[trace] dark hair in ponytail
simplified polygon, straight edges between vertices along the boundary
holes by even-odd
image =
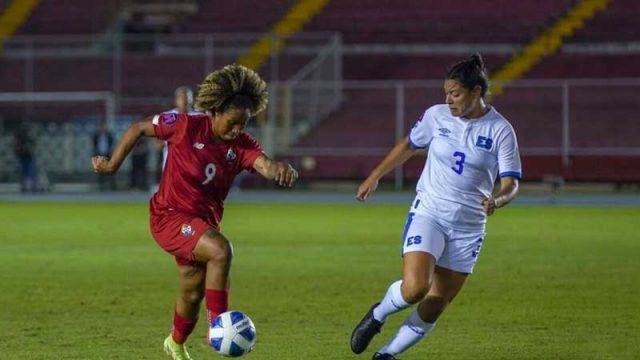
[[[451,67],[448,71],[446,79],[455,80],[461,83],[464,87],[470,91],[474,89],[477,85],[481,87],[481,97],[484,98],[488,90],[489,84],[489,80],[482,57],[479,53],[475,53],[468,59],[457,63]]]

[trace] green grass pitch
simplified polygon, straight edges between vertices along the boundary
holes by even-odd
[[[640,210],[636,208],[574,208],[514,207],[501,210],[490,220],[487,237],[475,273],[429,337],[400,357],[405,360],[420,359],[565,359],[569,360],[640,359]],[[165,359],[160,346],[169,331],[177,285],[173,259],[162,251],[149,236],[147,204],[53,204],[1,203],[0,215],[0,359]],[[257,347],[246,359],[369,359],[373,351],[392,336],[408,311],[393,316],[367,352],[357,357],[348,348],[351,330],[369,306],[383,295],[388,285],[401,276],[400,239],[408,206],[392,205],[228,205],[222,230],[234,243],[231,308],[246,312],[256,324],[258,335]],[[195,360],[219,358],[204,342],[205,324],[202,320],[188,344]]]

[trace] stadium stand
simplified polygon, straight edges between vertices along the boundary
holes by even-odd
[[[282,16],[284,12],[296,2],[295,0],[281,0],[261,1],[240,0],[236,1],[202,1],[198,3],[198,12],[182,24],[179,31],[183,33],[236,32],[255,32],[260,33],[268,31],[273,24]]]
[[[342,33],[346,43],[446,43],[451,41],[473,43],[494,43],[501,42],[522,43],[539,33],[549,22],[562,14],[575,1],[569,0],[527,0],[514,2],[506,0],[493,1],[491,8],[484,2],[458,0],[448,1],[429,0],[425,1],[406,0],[394,1],[355,0],[351,1],[332,1],[327,7],[324,12],[315,18],[305,31],[334,31]],[[464,14],[459,10],[464,8]]]
[[[306,32],[339,32],[346,47],[377,44],[508,44],[521,47],[541,33],[578,1],[572,0],[495,0],[490,8],[482,2],[417,0],[353,0],[331,2],[302,29]],[[28,65],[19,59],[0,57],[0,91],[23,91],[30,81],[37,91],[88,91],[115,90],[124,97],[168,97],[177,85],[198,83],[208,68],[201,57],[156,55],[127,48],[121,60],[122,82],[114,84],[114,64],[107,47],[104,54],[70,58],[36,58],[32,64],[34,71],[30,80],[25,76]],[[394,93],[387,89],[365,89],[354,91],[345,89],[343,105],[292,145],[293,149],[384,148],[394,144]],[[610,131],[613,124],[634,129],[628,109],[636,107],[640,99],[634,93],[611,89],[603,97],[597,92],[571,88],[571,143],[578,149],[597,147],[612,149],[638,147],[639,133]],[[291,0],[260,1],[241,0],[229,2],[195,1],[184,2],[197,5],[197,11],[186,17],[177,18],[171,32],[181,34],[247,32],[264,33],[297,1]],[[537,89],[508,90],[492,101],[515,126],[523,149],[558,148],[562,145],[560,116],[562,109],[560,88],[554,87],[544,91]],[[80,7],[63,0],[42,0],[18,33],[22,35],[106,34],[112,31],[117,18],[123,12],[124,1],[90,0]],[[344,53],[342,66],[344,81],[441,79],[447,67],[464,55],[429,53],[405,54]],[[563,164],[561,157],[523,151],[527,179],[540,179],[549,174],[558,174],[570,180],[640,181],[640,159],[622,154],[572,156],[568,164]],[[543,59],[525,75],[525,79],[639,78],[639,54],[561,51]],[[635,24],[640,4],[633,0],[615,0],[567,40],[572,44],[633,42],[640,40],[640,29]],[[305,174],[312,177],[351,179],[362,178],[380,157],[366,154],[355,159],[325,155],[316,156],[317,167]],[[409,128],[427,105],[442,102],[443,97],[439,89],[425,91],[408,89],[405,95],[405,130]],[[279,79],[287,79],[309,61],[311,57],[279,58]],[[510,59],[511,54],[489,53],[484,56],[490,72],[495,72]],[[122,102],[120,111],[124,114],[155,111],[156,104],[143,107]],[[237,54],[216,54],[214,67],[237,60]],[[413,179],[420,166],[419,161],[412,161],[405,167],[405,177]],[[267,62],[263,70],[273,65]]]
[[[475,15],[461,17],[455,9],[460,8],[451,3],[402,1],[400,7],[397,2],[373,2],[364,0],[348,2],[333,2],[305,30],[332,30],[341,32],[346,44],[379,42],[384,43],[456,42],[469,43],[509,42],[522,45],[537,35],[565,12],[576,1],[526,1],[506,4],[490,10],[479,3],[470,13]],[[553,148],[559,149],[562,145],[560,116],[562,109],[560,89],[556,88],[543,92],[537,89],[509,91],[494,100],[495,104],[514,125],[520,135],[520,146],[525,149],[523,159],[528,179],[542,179],[549,174],[557,174],[570,180],[585,181],[622,179],[626,181],[639,181],[640,172],[627,168],[632,162],[637,170],[640,160],[622,153],[615,156],[572,156],[568,164],[563,164],[561,156],[546,156],[527,154],[526,149]],[[374,91],[362,91],[358,98],[346,96],[345,105],[306,137],[302,138],[296,146],[313,148],[349,146],[363,147],[372,144],[386,148],[393,144],[393,113],[381,111],[387,104],[376,105],[370,99],[381,99]],[[639,99],[633,93],[603,100],[596,91],[572,91],[571,144],[578,149],[594,147],[618,149],[637,147],[639,135],[610,130],[611,122],[615,118],[616,125],[633,129],[628,111],[612,109],[612,104],[632,104]],[[443,77],[444,70],[461,57],[437,55],[348,55],[344,57],[345,80],[394,79],[438,79]],[[633,64],[638,63],[638,55],[576,54],[559,53],[545,58],[525,76],[530,79],[546,79],[638,77],[640,72]],[[577,42],[610,41],[630,41],[640,39],[638,27],[628,26],[622,37],[617,37],[619,24],[632,25],[637,2],[623,0],[602,11],[575,35]],[[360,157],[357,166],[343,158],[332,156],[320,156],[316,159],[317,169],[309,175],[331,178],[340,177],[362,177],[376,163],[376,157]],[[508,61],[508,56],[484,56],[491,73]],[[415,161],[407,165],[404,175],[412,178],[421,166]],[[442,102],[442,96],[422,96],[422,105]],[[597,136],[601,132],[612,136]],[[421,112],[414,108],[414,116]],[[465,2],[466,7],[476,4]],[[596,167],[600,171],[588,171]]]
[[[105,1],[107,0],[98,0],[84,1],[81,7],[72,2],[63,0],[41,0],[28,20],[20,30],[20,34],[39,35],[88,34],[99,34],[104,32],[114,19],[119,10],[124,2],[123,0]]]
[[[640,40],[640,28],[637,23],[638,12],[640,14],[640,2],[633,0],[616,0],[610,2],[606,9],[594,17],[587,26],[577,31],[572,38],[572,42],[633,42]]]

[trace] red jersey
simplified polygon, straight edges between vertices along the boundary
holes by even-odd
[[[235,177],[243,170],[253,171],[253,163],[263,152],[256,140],[246,133],[242,133],[231,142],[216,142],[213,136],[211,118],[207,115],[199,113],[182,114],[170,113],[164,113],[154,116],[153,121],[156,137],[168,142],[168,153],[166,165],[162,175],[158,191],[149,202],[152,215],[160,215],[166,211],[177,211],[199,217],[217,229],[223,216],[224,203]]]

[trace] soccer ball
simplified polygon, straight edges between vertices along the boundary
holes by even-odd
[[[217,316],[214,320],[209,330],[209,341],[210,345],[215,351],[224,356],[233,357],[239,357],[253,350],[256,339],[256,329],[250,318],[241,312],[237,311],[228,311]]]

